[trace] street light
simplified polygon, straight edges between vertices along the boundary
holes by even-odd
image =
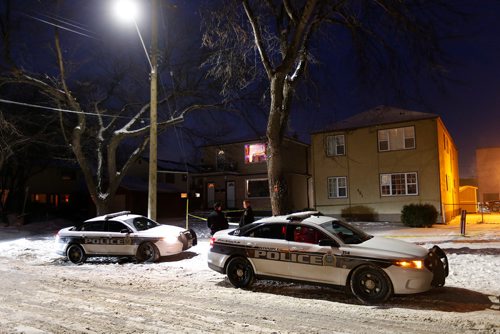
[[[133,22],[135,26],[148,60],[150,67],[150,130],[149,173],[148,196],[148,217],[156,221],[157,215],[157,132],[157,69],[158,47],[158,0],[152,0],[152,17],[151,22],[152,26],[151,47],[151,56],[149,57],[143,40],[138,27],[136,20],[139,12],[137,2],[133,0],[115,0],[113,10],[115,15],[123,21]]]

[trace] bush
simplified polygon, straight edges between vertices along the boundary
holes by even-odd
[[[341,217],[349,221],[360,221],[371,222],[378,221],[378,215],[373,208],[361,205],[346,207],[341,210]]]
[[[427,204],[410,204],[403,207],[401,216],[401,220],[404,225],[412,227],[430,227],[437,222],[438,213],[436,209],[433,205]]]

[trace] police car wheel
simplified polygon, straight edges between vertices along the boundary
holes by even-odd
[[[254,278],[254,274],[253,269],[250,263],[246,259],[239,257],[234,258],[228,263],[226,273],[229,280],[234,287],[239,288],[246,288],[250,286],[253,282]]]
[[[358,300],[365,304],[373,304],[385,302],[393,295],[393,289],[390,280],[386,274],[380,269],[374,266],[364,265],[366,266],[361,266],[354,270],[351,276],[350,285],[351,291]]]
[[[72,263],[79,264],[85,262],[86,258],[86,255],[82,247],[78,245],[74,244],[71,244],[67,249],[66,253],[67,257]]]
[[[156,247],[153,243],[149,242],[144,242],[146,243],[143,243],[138,247],[136,255],[136,259],[138,262],[142,262],[149,263],[157,261],[159,257],[159,253]]]

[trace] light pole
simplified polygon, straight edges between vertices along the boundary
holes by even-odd
[[[157,14],[158,4],[158,0],[152,0],[152,29],[151,52],[151,66],[150,89],[150,141],[149,164],[148,204],[148,217],[151,219],[156,220],[157,216],[157,67],[158,45],[158,18]]]
[[[134,24],[149,62],[150,68],[150,130],[149,165],[148,200],[148,217],[153,220],[157,220],[157,129],[157,70],[158,48],[158,0],[152,0],[151,22],[152,26],[151,45],[151,56],[149,56],[135,19],[138,13],[137,3],[132,0],[116,0],[114,6],[114,12],[121,20],[132,21]]]

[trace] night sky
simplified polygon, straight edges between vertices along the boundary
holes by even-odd
[[[500,125],[500,1],[480,0],[475,1],[461,1],[460,8],[468,14],[467,20],[451,28],[457,38],[442,44],[452,61],[447,69],[452,81],[446,83],[444,93],[431,84],[423,86],[422,101],[402,101],[391,93],[374,95],[368,85],[360,86],[352,74],[343,69],[342,60],[330,58],[321,59],[320,69],[332,74],[332,77],[323,76],[315,92],[316,98],[308,104],[299,103],[291,115],[290,133],[297,133],[300,139],[308,141],[310,132],[331,123],[380,105],[388,105],[411,110],[436,113],[441,117],[454,140],[459,151],[460,177],[475,177],[475,149],[479,147],[500,146],[500,134],[498,129]],[[147,80],[147,65],[144,53],[133,28],[120,26],[109,17],[108,1],[84,0],[66,1],[64,18],[76,22],[78,26],[87,28],[86,36],[66,31],[63,36],[64,45],[75,46],[71,51],[74,57],[91,57],[86,51],[100,39],[113,40],[111,47],[116,48],[118,54],[124,54],[135,59],[144,69],[144,75]],[[15,49],[13,55],[18,58],[33,72],[54,72],[54,57],[47,49],[54,27],[41,21],[47,13],[46,1],[15,0],[12,13],[17,25]],[[176,33],[193,36],[193,32],[200,31],[199,23],[200,17],[195,1],[164,1],[171,6],[176,24]],[[227,115],[222,118],[232,126],[214,129],[214,135],[221,136],[221,131],[227,133],[227,139],[236,138],[246,133],[250,135],[254,132],[235,115]],[[263,107],[254,114],[254,124],[264,131],[265,119]],[[138,23],[146,43],[149,44],[149,29],[147,19],[143,17]],[[185,126],[202,126],[206,123],[198,112],[190,118]],[[174,149],[159,153],[159,158],[177,160],[175,153],[179,151]],[[177,143],[170,132],[159,141],[166,147],[172,142]],[[80,71],[92,71],[94,67],[88,66]],[[3,14],[6,8],[3,0],[0,8]]]

